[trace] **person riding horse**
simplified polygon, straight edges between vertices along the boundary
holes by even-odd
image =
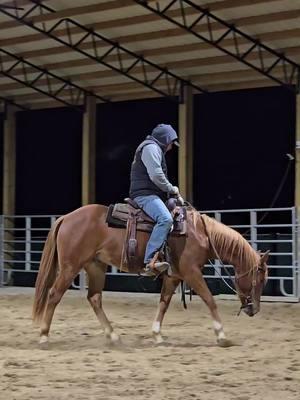
[[[171,196],[177,196],[183,204],[182,196],[180,196],[178,187],[171,184],[168,179],[167,174],[167,166],[165,157],[165,153],[173,148],[173,144],[179,146],[177,133],[171,125],[164,124],[160,124],[155,127],[150,135],[137,147],[131,168],[129,197],[136,202],[143,211],[155,221],[154,227],[147,244],[144,259],[145,266],[141,275],[146,276],[154,276],[153,267],[159,272],[167,270],[170,266],[167,261],[153,263],[153,258],[157,252],[163,248],[173,223],[173,219],[171,214],[165,204],[166,200]]]

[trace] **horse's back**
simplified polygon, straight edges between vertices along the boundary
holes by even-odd
[[[95,204],[92,204],[83,206],[65,215],[59,229],[57,236],[58,254],[73,255],[84,255],[84,260],[92,254],[94,254],[105,234],[107,224],[105,222],[108,208],[106,206]]]
[[[68,218],[74,219],[78,217],[91,218],[98,218],[104,215],[106,215],[108,209],[109,208],[105,206],[100,204],[89,204],[81,207],[65,215],[64,219],[70,219]]]

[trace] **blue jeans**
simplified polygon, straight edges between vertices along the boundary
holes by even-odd
[[[134,199],[139,206],[149,216],[156,222],[147,245],[145,253],[144,262],[149,263],[155,254],[162,246],[166,240],[169,232],[173,223],[173,219],[169,211],[162,200],[158,196],[154,195],[148,195],[146,196],[139,196]]]

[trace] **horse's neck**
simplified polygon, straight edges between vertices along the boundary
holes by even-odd
[[[211,252],[215,257],[221,259],[222,261],[232,265],[239,269],[247,270],[253,266],[256,261],[257,256],[255,252],[248,243],[238,232],[215,220],[209,217],[205,216],[204,222],[206,227],[207,233],[209,237]]]
[[[212,254],[214,254],[215,258],[219,259],[223,262],[230,264],[234,266],[237,265],[240,258],[240,255],[237,249],[233,246],[232,246],[226,250],[224,247],[223,241],[220,240],[215,242],[211,240]],[[225,242],[226,241],[226,237],[224,237]]]

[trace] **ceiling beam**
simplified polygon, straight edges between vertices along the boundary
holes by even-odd
[[[216,91],[221,87],[225,88],[228,83],[237,87],[242,86],[245,88],[249,87],[250,88],[255,87],[255,84],[259,82],[258,87],[265,85],[266,80],[264,76],[255,71],[251,70],[237,69],[238,70],[215,73],[208,73],[203,75],[197,74],[190,77],[195,81],[199,83],[210,91]],[[88,90],[93,89],[95,93],[104,91],[114,102],[116,96],[124,96],[130,95],[130,99],[132,99],[141,92],[140,85],[133,82],[124,83],[102,84],[98,86],[94,85],[86,88]],[[23,94],[15,94],[15,100],[21,103],[25,100],[32,106],[37,102],[43,102],[44,98],[43,96],[37,93],[25,93]],[[280,74],[279,67],[273,72]],[[274,82],[270,81],[273,84],[265,86],[275,86]]]
[[[247,89],[269,87],[278,86],[275,82],[265,78],[266,77],[261,77],[261,79],[249,81],[232,82],[213,84],[209,85],[210,92]],[[147,91],[141,90],[129,93],[117,93],[112,96],[112,101],[127,101],[134,100],[147,99],[161,97],[159,94],[151,91]],[[63,106],[62,104],[54,101],[46,101],[39,101],[31,103],[31,109],[33,109],[59,107]]]
[[[274,22],[286,22],[291,20],[300,18],[300,9],[262,14],[254,16],[243,17],[231,19],[228,21],[236,26],[243,26],[243,27]],[[155,14],[149,14],[137,17],[133,17],[109,20],[86,25],[87,28],[92,28],[96,31],[119,27],[131,26],[135,24],[150,22],[154,15],[156,20],[160,18]],[[15,36],[0,40],[0,46],[2,47],[25,43],[40,41],[46,38],[42,34],[38,33],[38,34]],[[143,41],[148,38],[151,33],[150,40],[157,38],[161,38],[161,33],[168,37],[174,37],[182,35],[182,29],[178,28],[173,29],[167,29],[160,31],[144,33],[134,35],[135,41],[138,40]],[[194,28],[197,33],[205,32],[208,30],[204,22]],[[65,36],[65,29],[55,30],[55,35],[58,37]],[[73,34],[80,33],[80,29],[74,27],[69,32]],[[217,23],[212,23],[211,28],[215,30],[222,27]],[[124,44],[130,37],[115,38]]]
[[[250,70],[236,69],[238,70],[215,73],[210,73],[202,75],[198,74],[191,76],[195,82],[198,82],[205,87],[209,88],[215,85],[223,85],[229,82],[234,83],[238,83],[240,82],[252,84],[253,81],[257,82],[266,79],[256,71]],[[127,82],[129,83],[124,83],[102,84],[98,86],[94,85],[85,89],[89,90],[93,89],[95,93],[104,91],[106,94],[112,98],[118,94],[133,94],[133,92],[140,92],[140,86],[134,82]],[[26,94],[15,95],[15,99],[20,102],[27,100],[28,102],[33,101],[43,101],[44,97],[38,93],[24,93]],[[280,74],[278,69],[274,72]]]
[[[241,65],[230,56],[217,55],[217,56],[196,58],[179,60],[180,61],[170,61],[167,66],[170,64],[174,70],[198,67],[205,67],[232,64],[233,71],[237,69],[236,66]],[[109,78],[113,78],[119,76],[114,70],[103,70],[101,71],[95,71],[89,72],[85,71],[68,75],[68,79],[72,81],[78,81],[85,80],[85,81],[97,79],[101,80]],[[18,89],[21,87],[18,83],[5,83],[0,85],[0,90],[7,91]],[[300,46],[296,47],[287,48],[290,55],[296,56],[300,56]],[[255,63],[258,59],[258,55],[254,53],[249,55],[249,59]],[[194,81],[195,77],[192,72],[186,71],[185,74],[187,78]],[[281,66],[277,66],[274,70],[277,74],[283,74],[284,72]],[[143,71],[141,67],[135,67],[134,72],[136,74],[143,74]],[[16,68],[14,72],[16,76],[23,73],[22,68]],[[47,80],[42,78],[39,82],[40,85],[47,85]],[[29,68],[26,72],[29,74],[35,71],[33,70]],[[265,59],[266,65],[271,62],[271,59]],[[158,82],[159,87],[163,87],[162,81]],[[156,71],[148,69],[150,74]],[[50,69],[54,69],[54,65],[52,65]],[[255,71],[251,69],[249,70],[255,72]],[[102,93],[105,93],[104,89]]]
[[[16,85],[30,88],[44,95],[61,102],[66,106],[70,106],[77,109],[78,104],[82,103],[87,95],[97,97],[99,101],[109,101],[102,96],[93,93],[84,89],[70,80],[63,78],[36,65],[18,56],[3,49],[0,49],[0,75],[16,82]],[[20,67],[22,73],[19,78],[19,74],[15,74],[15,68]],[[27,68],[29,68],[35,72],[33,76],[28,73]],[[67,93],[70,97],[71,101],[66,101],[64,97]],[[41,81],[44,81],[44,88],[41,88]],[[6,57],[6,61],[3,61],[3,54]]]
[[[210,44],[222,52],[232,57],[251,68],[289,89],[295,90],[298,94],[300,90],[300,65],[295,62],[284,55],[264,44],[259,40],[240,30],[233,25],[218,17],[207,9],[200,6],[189,0],[171,0],[162,4],[158,1],[155,2],[155,6],[144,0],[133,0],[138,4],[166,20],[179,27],[185,32],[198,39]],[[273,75],[273,68],[279,64],[285,69],[290,66],[290,73],[285,72],[280,79]],[[193,7],[198,13],[197,17],[192,20],[188,20],[185,11],[186,7]],[[235,41],[235,48],[233,51],[225,48],[223,44],[224,40],[229,37]],[[169,15],[170,10],[175,4],[178,9],[180,5],[181,17],[176,19]],[[200,34],[195,29],[201,20],[206,22],[206,34]],[[222,34],[215,32],[213,26],[216,22],[225,28]],[[259,58],[259,64],[254,64],[249,59],[249,55],[256,53]],[[241,49],[240,42],[242,40],[247,41],[248,50]],[[272,56],[273,60],[271,65],[265,66],[265,58]]]
[[[120,12],[122,9],[130,6],[134,6],[133,0],[115,0],[113,1],[108,1],[96,4],[84,5],[86,6],[69,7],[62,10],[57,10],[54,15],[50,13],[44,14],[38,14],[31,18],[34,23],[50,21],[61,18],[68,18],[87,14],[102,13],[106,11],[113,11],[115,10]],[[207,5],[203,5],[203,7],[208,7],[213,11],[218,11],[233,8],[237,8],[267,3],[270,2],[279,1],[281,0],[223,0],[210,3]],[[130,23],[135,23],[133,24],[157,21],[159,18],[153,15],[147,16],[141,15],[143,16],[135,16],[136,20],[132,19]],[[18,27],[18,24],[14,21],[6,21],[1,23],[0,24],[0,29],[10,29]],[[30,0],[17,0],[17,4],[24,5],[31,4]],[[175,10],[172,15],[175,17],[180,15],[180,11]],[[186,12],[192,16],[195,12],[192,8]]]
[[[28,111],[30,108],[26,105],[22,105],[24,104],[19,103],[13,99],[8,97],[3,97],[5,96],[0,95],[0,103],[2,102],[4,105],[4,110],[5,110],[8,104],[14,106],[18,109],[22,111]],[[27,101],[26,102],[27,104]]]
[[[155,57],[155,56],[176,54],[177,55],[183,53],[206,50],[211,49],[210,45],[206,43],[192,43],[190,44],[178,45],[166,47],[158,47],[150,49],[145,50],[142,54],[146,57]],[[83,67],[95,65],[95,61],[88,58],[82,58],[80,59],[64,61],[53,63],[49,63],[43,64],[43,68],[50,70],[56,70],[68,68],[69,69],[80,67]],[[277,49],[278,51],[284,51],[290,57],[299,55],[299,51],[300,47],[293,47],[286,47],[284,49]],[[210,57],[204,56],[207,62],[211,62],[215,64],[216,57]],[[224,41],[224,45],[228,46],[233,46],[234,44],[232,40],[227,40],[229,41]],[[112,62],[117,60],[117,56],[107,56],[108,60]],[[293,34],[296,38],[300,33],[300,28],[295,32],[293,29]],[[22,56],[28,58],[31,54],[23,53],[22,52]],[[219,63],[223,63],[224,59],[219,58]],[[22,73],[22,71],[16,69],[15,73]],[[129,59],[124,56],[123,60]],[[229,62],[231,58],[228,58]],[[28,72],[31,72],[29,68]]]
[[[201,42],[197,43],[180,45],[182,46],[160,47],[156,46],[156,48],[142,51],[145,57],[150,57],[161,54],[166,54],[163,52],[179,52],[185,49],[186,47],[187,51],[211,49],[211,44]],[[165,37],[173,37],[173,33],[179,34],[182,30],[177,28],[174,30],[152,32],[146,34],[130,35],[112,39],[112,41],[120,41],[123,43],[130,44],[134,42],[161,39],[162,35]],[[72,48],[67,48],[63,46],[34,50],[20,52],[19,55],[26,58],[40,58],[44,56],[56,56],[62,54],[67,54],[73,52]],[[273,40],[278,41],[299,38],[300,34],[300,28],[294,28],[296,29],[273,31],[260,34],[260,40],[269,42]],[[95,61],[90,59],[85,58],[80,61],[78,60],[70,61],[68,62],[74,66],[78,63],[78,65],[90,65],[95,64]],[[82,49],[87,51],[92,49],[92,43],[83,43],[81,46]],[[223,41],[224,46],[231,45],[233,41],[231,38]],[[4,47],[9,43],[4,39],[0,41],[0,47]],[[64,69],[66,64],[62,64],[62,68]],[[98,43],[99,48],[101,48],[101,43]],[[103,47],[108,46],[103,43]],[[241,45],[243,42],[241,39]]]
[[[31,13],[34,13],[38,9],[40,13],[51,13],[55,14],[55,10],[46,6],[42,3],[32,0],[34,6],[23,15],[16,15],[6,10],[0,10],[0,12],[33,29],[69,48],[94,61],[100,65],[118,73],[162,95],[173,99],[179,95],[182,85],[188,85],[201,92],[205,92],[202,88],[176,75],[165,67],[161,67],[145,58],[127,49],[119,44],[101,35],[70,19],[63,19],[58,21],[49,29],[44,26],[40,27],[36,26],[33,21],[29,21]],[[55,36],[55,30],[64,27],[67,37],[63,39]],[[79,40],[78,35],[75,39],[70,32],[73,27],[80,29],[81,35]],[[85,51],[82,47],[82,42],[89,42],[92,47],[92,52]],[[165,81],[167,85],[167,91],[161,91],[157,86],[161,81]],[[111,63],[107,57],[113,54],[117,57],[117,63]],[[140,68],[143,73],[141,77],[135,74],[136,68]],[[149,72],[155,72],[156,76],[149,78]],[[104,43],[109,48],[101,52]],[[130,63],[124,64],[124,59],[129,60]]]

